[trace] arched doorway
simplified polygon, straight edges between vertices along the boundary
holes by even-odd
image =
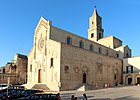
[[[83,73],[83,83],[86,83],[86,73]]]
[[[126,76],[126,81],[127,85],[131,85],[132,83],[132,77],[133,76],[130,75]]]
[[[39,69],[38,72],[38,83],[41,83],[42,81],[42,69]]]
[[[136,75],[136,83],[139,84],[140,84],[140,75],[138,75],[140,74]]]
[[[137,84],[140,84],[140,77],[137,77]]]
[[[128,78],[128,85],[131,85],[132,81],[132,78]]]

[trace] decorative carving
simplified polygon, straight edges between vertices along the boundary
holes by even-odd
[[[103,72],[103,63],[101,58],[99,57],[97,60],[97,64],[96,62],[97,66],[97,71],[101,73]]]
[[[44,46],[45,42],[43,38],[44,37],[40,37],[39,41],[38,42],[38,49],[41,51]]]
[[[75,73],[79,73],[80,69],[77,65],[76,67],[73,67],[73,69]]]
[[[88,72],[88,70],[87,66],[83,66],[82,71],[84,72]]]
[[[118,63],[115,63],[114,66],[113,70],[114,68],[114,74],[118,74]]]
[[[69,74],[69,67],[68,66],[64,66],[64,70],[66,74]]]
[[[45,57],[47,54],[47,36],[46,34],[45,41],[45,48],[44,53],[45,51]],[[47,34],[47,29],[46,32]]]

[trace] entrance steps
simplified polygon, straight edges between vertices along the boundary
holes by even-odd
[[[82,91],[91,90],[95,89],[95,85],[86,84],[82,84],[82,86],[81,84],[77,90],[78,91]]]
[[[36,89],[45,91],[46,90],[50,90],[47,86],[46,84],[36,84],[30,89]]]

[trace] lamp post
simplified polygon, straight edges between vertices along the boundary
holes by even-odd
[[[8,95],[8,90],[10,81],[10,77],[8,77],[7,80],[8,87],[7,88],[7,97]]]

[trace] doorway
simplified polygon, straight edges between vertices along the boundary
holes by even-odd
[[[42,69],[39,69],[38,72],[38,83],[41,83],[42,81]]]
[[[86,83],[86,73],[84,73],[83,76],[83,83]]]
[[[137,84],[140,84],[140,77],[138,77],[137,80]]]
[[[132,81],[132,78],[128,78],[128,85],[131,85]]]

